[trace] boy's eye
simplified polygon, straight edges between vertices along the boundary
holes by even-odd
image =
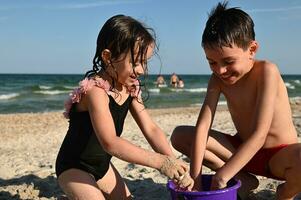
[[[227,65],[233,64],[235,61],[236,60],[226,60],[223,62]]]
[[[232,64],[234,62],[232,61],[227,61],[224,63],[228,64]]]

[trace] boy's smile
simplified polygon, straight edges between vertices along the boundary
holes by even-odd
[[[247,73],[250,71],[253,65],[253,55],[249,49],[245,50],[235,45],[231,47],[213,48],[204,48],[205,53],[211,69],[214,74],[218,77],[226,84],[230,84],[230,85],[235,83]]]

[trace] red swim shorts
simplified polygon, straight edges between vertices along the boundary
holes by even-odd
[[[269,165],[268,164],[271,158],[280,150],[288,146],[288,144],[282,144],[280,145],[275,147],[269,148],[264,148],[260,149],[250,161],[246,164],[242,170],[258,175],[270,178],[281,180],[283,180],[282,178],[276,177],[272,175],[269,169]],[[226,135],[227,138],[235,148],[239,148],[237,147],[242,143],[239,137],[237,136]]]

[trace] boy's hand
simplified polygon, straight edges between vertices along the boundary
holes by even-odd
[[[212,177],[210,190],[215,190],[222,189],[226,187],[227,187],[227,183],[228,181],[224,179],[216,173],[213,177]]]
[[[196,178],[194,181],[194,185],[192,189],[192,191],[202,191],[203,190],[202,185],[201,178]]]

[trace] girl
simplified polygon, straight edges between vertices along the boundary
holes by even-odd
[[[164,134],[160,128],[152,121],[143,104],[139,84],[139,76],[147,72],[147,60],[151,57],[156,46],[154,38],[151,33],[151,29],[147,28],[142,24],[129,16],[117,15],[109,19],[102,28],[98,36],[96,53],[93,62],[93,70],[87,72],[85,79],[80,82],[80,87],[74,90],[65,106],[66,110],[65,117],[69,118],[69,129],[60,149],[56,162],[56,172],[60,186],[69,199],[87,199],[91,200],[110,199],[131,199],[130,193],[125,183],[116,169],[110,161],[113,156],[128,162],[139,164],[158,169],[169,178],[175,180],[182,187],[192,187],[192,180],[187,173],[188,169],[185,163],[175,158]],[[145,150],[120,137],[128,109],[155,152]]]

